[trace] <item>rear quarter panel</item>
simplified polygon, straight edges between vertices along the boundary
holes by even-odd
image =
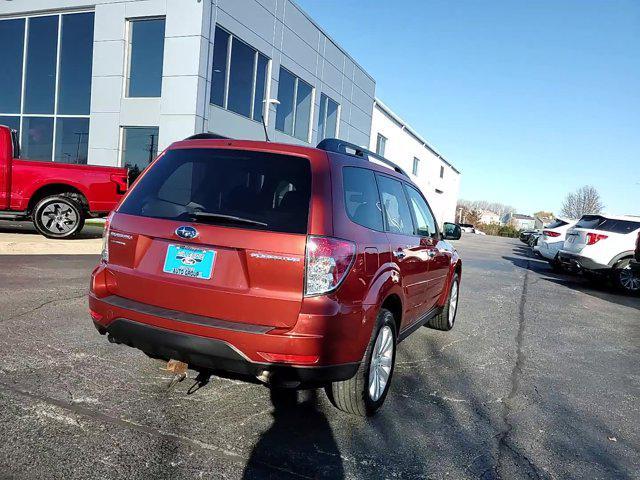
[[[12,210],[26,210],[30,200],[38,190],[48,185],[68,185],[81,192],[86,198],[89,204],[89,210],[97,212],[106,212],[114,209],[122,195],[117,190],[117,186],[111,179],[111,174],[126,174],[126,169],[111,167],[85,166],[23,160],[14,159],[12,167],[11,200],[10,204]]]

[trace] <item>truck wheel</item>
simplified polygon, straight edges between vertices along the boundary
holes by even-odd
[[[61,195],[53,195],[42,199],[36,205],[33,212],[32,219],[35,226],[39,233],[48,238],[57,239],[70,238],[75,236],[82,230],[85,220],[85,215],[84,210],[74,198]]]
[[[394,316],[389,310],[383,308],[379,312],[373,334],[357,372],[351,379],[335,382],[326,387],[326,392],[333,405],[344,412],[360,416],[371,416],[382,406],[388,393],[394,368],[396,351],[396,330]]]
[[[452,329],[454,325],[457,311],[459,292],[459,277],[456,272],[452,280],[447,300],[443,309],[440,313],[427,322],[426,326],[433,329],[444,331],[448,331]]]
[[[615,286],[622,291],[629,294],[640,294],[640,275],[630,268],[630,259],[623,259],[614,267],[613,274],[613,278]]]

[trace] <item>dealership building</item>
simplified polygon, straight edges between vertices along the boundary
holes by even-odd
[[[412,173],[432,205],[440,222],[454,219],[460,173],[376,97],[374,79],[292,0],[4,0],[0,2],[0,114],[0,123],[20,131],[23,157],[35,160],[119,166],[142,170],[157,153],[172,142],[197,133],[210,132],[222,137],[265,140],[265,132],[272,141],[310,145],[332,136],[363,146],[379,147],[386,140],[386,155]]]

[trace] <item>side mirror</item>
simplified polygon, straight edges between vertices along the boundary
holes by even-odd
[[[446,240],[457,240],[461,238],[462,232],[461,227],[457,224],[452,223],[448,222],[444,222],[443,237]]]

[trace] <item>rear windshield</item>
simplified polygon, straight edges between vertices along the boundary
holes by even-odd
[[[545,228],[552,229],[564,226],[568,224],[569,223],[559,219],[556,219]]]
[[[196,222],[286,233],[306,233],[308,217],[311,182],[310,164],[306,159],[262,152],[216,149],[179,149],[167,151],[138,181],[118,211],[127,214],[155,218]]]
[[[634,221],[614,219],[610,219],[596,215],[584,215],[575,226],[579,228],[589,229],[606,231],[614,233],[624,234],[632,232],[640,228],[640,218],[638,221]]]

